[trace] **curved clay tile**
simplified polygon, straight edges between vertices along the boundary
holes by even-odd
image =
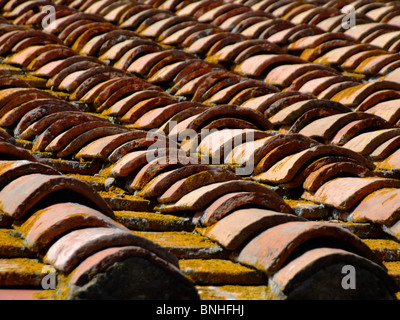
[[[156,22],[147,28],[143,30],[140,34],[143,36],[148,37],[157,38],[166,30],[167,30],[173,26],[182,23],[190,21],[193,21],[193,19],[189,17],[181,16],[172,16],[167,18]]]
[[[47,34],[43,34],[43,32],[36,30],[23,29],[21,28],[16,30],[12,30],[1,35],[0,54],[4,54],[10,51],[15,52],[11,50],[21,41],[25,40],[27,38],[37,36],[48,42],[50,44],[57,44],[61,45],[62,41],[53,35]],[[23,50],[29,48],[28,46],[27,48],[19,47]]]
[[[213,159],[217,159],[220,161],[234,148],[241,144],[256,140],[263,139],[271,136],[271,134],[263,131],[251,129],[224,129],[212,132],[211,130],[209,134],[200,134],[200,137],[197,136],[191,139],[194,143],[194,147],[191,141],[186,142],[181,146],[186,150],[191,150],[197,147],[196,150],[202,154],[207,155]]]
[[[32,86],[26,81],[15,76],[5,75],[0,74],[0,87],[1,89],[14,88],[12,87],[17,88],[25,87],[27,88]]]
[[[269,118],[270,122],[275,125],[289,124],[293,124],[296,120],[299,117],[306,112],[313,109],[322,107],[331,108],[343,113],[352,111],[350,109],[343,105],[339,103],[329,100],[322,100],[312,99],[310,100],[300,101],[292,104],[281,110]]]
[[[294,25],[289,22],[285,20],[277,19],[266,19],[255,23],[242,30],[240,33],[251,38],[255,38],[264,39],[261,35],[268,34],[268,29],[276,27],[279,20],[283,26],[279,27],[284,29],[284,25],[288,28],[294,26]],[[236,21],[228,21],[224,22],[220,27],[225,30],[231,30],[235,28],[233,25],[239,23]],[[237,19],[239,22],[239,15]]]
[[[84,71],[93,67],[97,67],[100,65],[94,61],[78,61],[76,62],[71,64],[67,66],[64,65],[64,67],[61,71],[57,73],[47,81],[46,86],[50,88],[53,87],[61,89],[66,89],[63,87],[65,83],[64,81],[68,76],[73,77],[71,74],[80,71],[81,74]],[[54,74],[54,69],[50,71]]]
[[[76,51],[76,52],[80,52],[89,41],[94,37],[98,35],[103,35],[104,33],[113,31],[117,28],[115,26],[109,23],[105,23],[103,24],[99,24],[95,26],[86,29],[76,40],[72,45],[72,49]]]
[[[400,41],[400,31],[394,31],[386,33],[385,33],[377,37],[370,42],[373,46],[374,45],[378,46],[386,50],[391,51],[392,46],[396,44],[399,39]]]
[[[19,52],[13,54],[7,57],[4,60],[5,63],[14,64],[19,65],[25,68],[27,68],[30,63],[35,59],[42,54],[52,50],[58,50],[63,49],[63,52],[69,52],[69,56],[73,55],[74,53],[70,48],[56,44],[49,45],[39,46],[34,46],[26,48]]]
[[[57,153],[57,157],[63,158],[71,155],[80,151],[82,147],[88,144],[94,140],[105,136],[109,136],[121,133],[127,132],[129,130],[126,128],[114,125],[109,126],[97,126],[96,128],[90,129],[83,133],[78,136],[68,143],[62,150]]]
[[[259,77],[263,78],[264,74],[266,76],[268,71],[271,66],[276,66],[277,63],[284,64],[299,64],[306,63],[306,60],[290,55],[282,54],[278,55],[274,54],[262,55],[257,55],[249,58],[245,60],[235,67],[235,71],[245,76],[255,77]]]
[[[323,33],[322,29],[316,26],[310,25],[298,25],[291,28],[280,31],[266,38],[270,41],[279,45],[286,45],[302,38],[306,35],[308,36],[315,35]]]
[[[27,70],[31,71],[35,71],[44,65],[52,61],[65,58],[71,57],[76,55],[76,53],[72,50],[66,47],[59,46],[59,48],[54,48],[54,50],[51,50],[40,54],[30,63],[26,67]]]
[[[268,117],[269,117],[277,113],[281,110],[294,103],[301,101],[310,100],[316,98],[313,96],[308,94],[300,93],[296,91],[287,90],[287,91],[263,95],[253,98],[246,100],[241,106],[259,111],[263,113]]]
[[[178,46],[182,47],[186,47],[185,48],[190,46],[198,39],[207,36],[211,34],[215,34],[221,32],[221,31],[214,26],[209,24],[200,24],[195,26],[188,28],[189,29],[187,33],[180,33],[179,37],[175,36],[178,34],[172,35],[170,41],[171,39],[173,43],[176,43],[176,41],[181,41],[181,45]],[[232,43],[233,42],[235,41],[234,38],[230,38],[228,42]],[[186,39],[183,38],[186,37]]]
[[[136,29],[136,31],[140,33],[140,26],[143,30],[150,25],[152,24],[146,24],[147,19],[151,17],[153,17],[155,21],[153,21],[153,23],[157,21],[156,17],[159,13],[162,16],[158,19],[161,20],[168,17],[168,16],[172,16],[172,13],[167,14],[162,10],[157,9],[153,8],[148,8],[150,9],[145,9],[135,14],[131,15],[120,24],[120,27],[126,29],[130,28],[132,29]]]
[[[16,137],[26,130],[31,124],[37,121],[41,118],[45,116],[53,113],[66,111],[79,112],[79,109],[73,105],[63,100],[59,99],[39,99],[23,103],[6,113],[1,119],[0,123],[4,123],[4,125],[11,125],[16,123],[14,130],[14,134]]]
[[[37,162],[37,159],[32,155],[26,149],[19,147],[18,147],[11,143],[6,141],[0,141],[0,151],[1,159],[8,160],[26,160],[34,162]]]
[[[102,55],[104,52],[110,50],[105,48],[106,43],[111,40],[118,39],[117,44],[127,40],[138,37],[137,33],[127,30],[122,30],[118,29],[103,33],[92,38],[84,44],[84,46],[80,49],[79,54],[85,55],[98,56]]]
[[[87,2],[82,5],[79,9],[81,11],[88,13],[96,14],[100,14],[101,11],[109,5],[113,3],[112,2],[111,0],[106,0],[108,1],[93,1],[95,2],[89,1]]]
[[[267,13],[261,12],[254,12],[249,8],[245,6],[239,6],[237,7],[232,9],[218,16],[213,22],[215,25],[220,26],[224,23],[231,18],[236,17],[240,15],[241,19],[240,20],[244,22],[246,20],[250,19],[259,18],[263,20],[266,18],[271,18],[272,16]],[[248,16],[245,16],[247,12]]]
[[[160,46],[156,44],[141,44],[137,45],[137,43],[133,43],[134,47],[125,52],[117,62],[112,65],[116,68],[118,68],[123,70],[127,70],[130,65],[140,56],[147,52],[149,54],[153,53],[162,52]]]
[[[87,131],[95,128],[104,127],[111,127],[116,125],[103,121],[90,121],[80,124],[78,124],[62,132],[55,133],[52,137],[47,138],[47,145],[43,145],[41,137],[45,135],[46,131],[52,127],[50,127],[38,137],[32,149],[39,150],[43,149],[48,152],[57,152],[62,150],[72,141],[80,135]],[[40,145],[39,141],[42,142]]]
[[[151,180],[140,190],[136,194],[147,198],[158,197],[168,190],[168,188],[178,181],[201,172],[205,172],[202,176],[207,175],[207,172],[214,171],[222,173],[222,176],[228,175],[232,175],[232,173],[217,166],[214,167],[206,164],[189,164],[184,166],[164,172],[160,173]],[[212,178],[212,173],[207,176]]]
[[[103,111],[105,115],[116,116],[121,116],[125,114],[133,107],[137,104],[143,101],[154,98],[161,97],[168,97],[168,95],[162,91],[154,90],[150,89],[147,89],[136,92],[133,91],[130,95],[117,101],[107,109]],[[121,88],[122,91],[125,91],[127,89]],[[127,93],[130,91],[126,92]]]
[[[323,108],[318,108],[310,110],[306,112],[296,120],[293,124],[286,132],[289,133],[298,133],[305,127],[317,119],[327,117],[343,113],[335,109],[327,107],[321,107]],[[283,127],[280,131],[285,132]]]
[[[268,130],[272,128],[271,123],[263,117],[261,113],[254,110],[233,105],[221,105],[219,106],[215,106],[207,109],[198,116],[195,121],[189,122],[186,129],[192,129],[197,131],[206,125],[207,122],[214,118],[230,117],[245,120],[253,124],[257,128],[261,130]]]
[[[256,166],[254,169],[255,172],[262,172],[277,161],[288,155],[319,144],[319,143],[302,135],[296,134],[278,134],[263,139],[259,139],[253,142],[247,142],[234,148],[225,159],[229,163],[233,163],[242,164],[248,161],[252,161]]]
[[[177,261],[176,257],[153,242],[146,239],[131,232],[115,228],[95,227],[97,228],[87,228],[70,232],[59,239],[51,246],[44,257],[44,261],[55,266],[59,270],[66,272],[72,271],[81,261],[97,251],[110,247],[127,246],[131,245],[138,246],[153,252],[164,259],[177,266]]]
[[[378,91],[369,95],[366,99],[355,108],[355,111],[365,111],[379,103],[383,102],[387,100],[397,99],[400,98],[400,92],[395,90],[387,89],[389,90],[384,90]]]
[[[163,107],[177,102],[176,100],[171,97],[165,96],[158,97],[152,98],[139,102],[131,107],[121,118],[121,122],[135,123],[138,119],[151,110],[159,107]]]
[[[78,111],[61,111],[59,112],[55,112],[48,114],[32,123],[23,131],[17,135],[18,138],[23,139],[28,139],[41,133],[45,130],[57,120],[63,120],[68,116],[71,125],[75,125],[84,122],[82,121],[97,120],[103,120],[96,116],[88,114]]]
[[[254,88],[254,89],[261,88],[270,89],[273,93],[278,89],[265,83],[264,82],[250,79],[246,79],[248,80],[243,80],[237,83],[221,89],[203,103],[212,105],[217,104],[228,104],[236,95],[244,90]]]
[[[148,183],[162,172],[167,171],[173,170],[178,167],[183,167],[189,164],[190,166],[190,161],[195,159],[189,157],[185,157],[181,156],[176,158],[169,156],[164,156],[150,161],[140,169],[134,178],[129,183],[128,189],[133,190],[140,190],[144,188]]]
[[[302,196],[304,199],[314,201],[328,205],[341,210],[350,210],[354,207],[367,196],[373,192],[385,188],[399,188],[399,180],[374,177],[358,178],[360,177],[345,177],[343,178],[339,178],[329,181],[324,184],[313,194],[305,192]],[[338,188],[340,188],[341,192],[337,192]]]
[[[351,214],[351,219],[356,222],[372,222],[387,225],[392,225],[399,220],[399,214],[400,212],[398,202],[399,204],[399,190],[394,188],[383,188],[372,193],[362,200],[354,209]]]
[[[80,56],[74,55],[76,56],[68,57],[66,58],[61,60],[48,62],[33,72],[34,75],[37,76],[42,77],[51,78],[55,76],[69,66],[81,62],[85,62],[85,61],[94,63],[92,64],[94,65],[97,61],[97,59],[93,57],[81,56]]]
[[[103,199],[98,194],[93,192],[89,185],[75,178],[65,176],[55,175],[29,174],[18,178],[11,182],[0,191],[0,198],[5,214],[14,218],[15,219],[20,219],[36,204],[41,200],[55,192],[61,190],[65,191],[70,190],[80,195],[92,204],[90,205],[99,210],[108,216],[113,217],[113,212]]]
[[[379,146],[383,143],[392,138],[399,135],[400,129],[392,128],[390,129],[385,129],[368,132],[360,134],[352,139],[346,143],[343,147],[356,152],[364,155],[368,155]]]
[[[361,165],[369,169],[373,169],[374,165],[359,154],[343,147],[321,145],[312,147],[286,157],[276,163],[266,171],[256,176],[257,180],[278,183],[283,183],[290,182],[307,162],[311,160],[331,155],[334,156],[344,156],[356,160]]]
[[[277,272],[271,280],[274,286],[274,293],[281,299],[292,299],[303,298],[312,300],[317,298],[328,299],[337,298],[346,300],[352,298],[352,294],[340,285],[342,278],[341,270],[347,265],[354,266],[360,272],[367,275],[357,287],[357,296],[367,299],[393,299],[393,292],[397,291],[397,286],[387,275],[385,268],[357,254],[352,253],[346,250],[334,248],[316,248],[308,251],[296,258],[290,261]],[[318,281],[323,281],[331,284],[328,291],[322,290],[318,287],[307,284],[313,282],[313,277],[318,277]],[[371,282],[376,283],[373,290],[368,290]],[[332,277],[332,273],[339,276],[337,278]]]
[[[343,63],[348,59],[354,55],[360,52],[375,50],[379,49],[379,47],[369,44],[354,44],[354,45],[337,48],[331,50],[315,60],[314,63],[319,63],[339,65]]]
[[[35,251],[43,249],[47,247],[61,235],[79,228],[94,227],[115,228],[127,231],[128,229],[102,213],[87,206],[76,203],[57,203],[36,212],[23,223],[20,230],[23,234],[28,247]]]
[[[308,63],[303,64],[290,64],[278,66],[270,71],[266,77],[265,82],[291,90],[298,90],[301,84],[299,83],[304,83],[305,79],[310,79],[308,78],[312,73],[319,77],[331,75],[339,74],[335,69],[325,66],[314,64]]]
[[[354,28],[346,30],[345,33],[353,37],[357,40],[361,42],[366,42],[365,39],[374,32],[378,30],[382,30],[386,32],[396,31],[400,28],[394,25],[387,24],[373,23],[368,23],[366,24],[356,25]]]
[[[59,89],[69,91],[67,92],[72,92],[84,83],[88,78],[93,77],[100,74],[113,73],[119,74],[121,77],[124,76],[124,72],[120,70],[110,67],[103,66],[99,65],[100,66],[95,66],[88,69],[83,69],[79,71],[73,72],[66,76],[62,81],[58,87]]]
[[[155,147],[159,138],[158,135],[150,138],[149,137],[136,139],[124,143],[109,154],[107,161],[114,163],[118,161],[128,153],[133,151],[138,150],[145,148]],[[179,149],[175,143],[171,143],[169,140],[165,140],[165,145],[173,149]]]
[[[379,116],[386,120],[390,123],[394,125],[396,125],[400,118],[400,107],[399,105],[400,99],[393,99],[395,100],[390,100],[386,102],[383,102],[379,103],[372,107],[365,112],[370,113]]]
[[[167,187],[164,193],[157,198],[158,202],[167,204],[177,201],[185,195],[193,191],[198,188],[215,183],[222,182],[232,181],[237,180],[241,180],[240,176],[238,176],[232,172],[225,170],[210,167],[202,171],[194,168],[197,172],[191,175],[182,178],[182,173],[188,173],[181,170],[180,175],[181,178]],[[176,179],[174,176],[174,180]]]
[[[283,51],[278,47],[265,40],[245,40],[237,43],[231,44],[224,47],[213,55],[207,57],[207,60],[217,63],[224,62],[233,61],[231,60],[237,61],[236,60],[243,51],[252,47],[256,45],[263,45],[265,49],[265,53],[280,53]],[[239,60],[240,62],[245,59],[241,58]]]
[[[344,90],[335,95],[331,100],[336,101],[348,106],[353,107],[357,106],[372,94],[379,91],[386,90],[393,90],[400,91],[400,84],[390,81],[381,81],[377,82],[369,82],[358,85]]]
[[[391,63],[396,62],[398,62],[400,58],[400,55],[396,54],[389,54],[385,55],[381,55],[372,57],[366,59],[362,62],[360,64],[354,71],[360,73],[364,74],[381,75],[381,70],[386,66]]]
[[[216,200],[201,213],[196,215],[195,219],[198,223],[206,226],[210,226],[239,208],[244,207],[249,207],[253,206],[257,208],[279,212],[282,211],[282,203],[277,202],[275,198],[268,194],[259,192],[234,192],[222,196]]]
[[[114,43],[106,49],[101,46],[100,48],[102,52],[101,53],[99,49],[99,60],[104,61],[110,64],[119,61],[123,56],[124,58],[117,64],[123,66],[123,62],[128,61],[128,56],[136,52],[138,46],[143,49],[148,48],[153,48],[150,52],[154,52],[162,48],[151,41],[135,37],[126,39],[124,35],[122,42],[121,41]],[[108,35],[118,31],[123,31],[118,29],[114,31],[107,33],[103,36],[108,36]],[[131,59],[135,56],[133,54]]]
[[[240,76],[225,70],[219,70],[213,71],[212,65],[204,67],[189,73],[185,76],[172,87],[174,94],[183,96],[188,95],[193,95],[199,90],[201,91],[197,95],[198,97],[200,93],[203,93],[214,84],[220,80],[226,79],[226,78],[238,81],[240,78]],[[203,86],[200,88],[201,84]],[[196,99],[191,99],[194,101]]]
[[[265,193],[270,196],[276,206],[275,209],[279,208],[278,212],[289,213],[293,213],[292,209],[284,202],[282,198],[269,188],[254,182],[243,180],[231,180],[233,181],[216,182],[196,189],[186,194],[174,203],[161,205],[158,209],[164,213],[178,211],[198,211],[206,209],[206,208],[220,197],[228,193],[241,192],[246,192]]]
[[[399,150],[396,150],[385,159],[381,162],[378,162],[377,165],[377,169],[382,170],[384,170],[388,172],[397,172],[399,169],[400,154]]]
[[[304,83],[298,90],[300,92],[308,93],[318,97],[326,90],[335,85],[338,85],[342,83],[349,83],[353,82],[355,86],[361,83],[355,78],[349,76],[337,75],[331,75],[333,76],[320,77],[316,79],[313,79]]]
[[[318,245],[317,239],[321,237],[327,238],[327,243],[331,242],[331,245],[337,248],[345,248],[349,251],[360,255],[382,266],[381,262],[369,248],[358,238],[348,231],[344,229],[326,222],[310,222],[288,222],[268,229],[252,239],[240,252],[237,259],[240,263],[253,266],[264,271],[271,276],[284,266],[286,261],[290,261],[292,253],[303,244],[307,242],[311,244],[314,240],[314,246]]]
[[[75,157],[78,159],[91,159],[98,158],[105,159],[116,149],[125,143],[136,139],[145,138],[151,136],[150,134],[145,131],[139,130],[134,130],[136,131],[131,131],[117,134],[97,139],[81,149]]]
[[[304,189],[310,192],[315,192],[325,183],[329,180],[331,180],[338,176],[343,174],[347,174],[350,176],[362,177],[361,178],[374,176],[373,172],[362,166],[356,163],[350,162],[336,162],[325,165],[309,174],[305,180],[303,186]]]
[[[209,27],[208,25],[204,24],[200,24],[195,20],[188,17],[178,17],[182,20],[176,19],[178,20],[174,20],[171,17],[171,21],[177,21],[177,23],[170,26],[166,28],[161,30],[161,31],[155,39],[158,43],[159,42],[167,44],[171,44],[180,45],[179,41],[186,38],[193,33],[197,31],[203,30]]]
[[[304,50],[300,56],[302,58],[309,61],[313,62],[330,50],[342,47],[346,47],[350,46],[354,44],[355,43],[347,40],[331,40],[326,42],[325,42],[314,48],[306,49]]]
[[[7,160],[2,160],[0,163],[0,189],[7,185],[9,183],[21,176],[35,173],[39,173],[45,175],[55,175],[60,174],[59,172],[49,166],[40,163],[27,160],[13,160],[15,161]],[[3,154],[1,158],[5,158],[5,154]]]
[[[379,118],[373,115],[361,112],[351,112],[349,113],[344,113],[330,116],[315,120],[303,128],[299,133],[310,137],[311,138],[316,139],[321,138],[326,140],[330,140],[341,129],[346,125],[353,121],[365,119],[370,118]]]
[[[88,20],[88,21],[104,23],[106,22],[104,18],[100,16],[92,14],[77,12],[64,17],[57,19],[46,27],[43,30],[50,33],[58,34],[64,30],[65,28],[69,26],[74,22],[82,20]]]
[[[52,3],[53,2],[42,0],[34,0],[36,1],[23,2],[4,14],[7,18],[15,18],[19,16],[32,9],[38,9],[39,6],[51,5]]]
[[[57,99],[57,96],[53,94],[39,89],[31,88],[23,88],[17,87],[19,88],[11,88],[0,90],[0,116],[4,116],[8,112],[16,106],[25,102],[35,99]]]
[[[236,75],[228,73],[223,74],[211,73],[205,77],[202,77],[202,81],[199,82],[197,87],[194,92],[192,100],[199,102],[203,102],[207,100],[220,90],[221,90],[232,85],[240,83],[242,79]]]
[[[74,138],[80,134],[88,130],[99,127],[104,127],[117,126],[105,121],[91,121],[88,119],[83,120],[84,123],[81,123],[81,119],[74,121],[78,118],[73,117],[73,118],[67,116],[62,119],[55,121],[44,130],[35,140],[32,150],[37,151],[46,149],[50,143],[57,139],[60,134],[65,139],[67,135],[69,140],[64,140],[64,142],[60,144],[60,141],[61,140],[57,140],[59,143],[57,146],[60,149],[67,144]],[[56,144],[52,145],[56,147]]]
[[[90,282],[96,274],[104,274],[108,268],[117,263],[120,263],[130,258],[139,258],[147,260],[153,265],[165,270],[168,275],[180,281],[188,287],[190,287],[189,280],[184,277],[177,266],[164,258],[161,257],[159,253],[156,254],[147,248],[140,247],[133,245],[129,245],[117,247],[109,247],[94,253],[82,261],[73,271],[69,284],[73,286],[83,286]],[[167,296],[172,297],[176,294],[169,292]],[[153,296],[156,296],[153,291]],[[193,298],[194,300],[194,295],[192,291]]]
[[[340,129],[332,139],[330,143],[339,145],[343,145],[353,138],[359,134],[364,132],[366,130],[375,131],[373,130],[388,129],[392,127],[392,125],[382,118],[378,117],[372,117],[370,118],[366,117],[365,119],[352,121]]]
[[[255,208],[248,208],[236,210],[219,220],[207,229],[206,232],[207,237],[219,243],[227,249],[233,251],[238,249],[249,239],[262,231],[281,224],[293,221],[305,221],[305,219],[291,214],[286,214],[270,210]]]
[[[166,50],[148,54],[140,57],[136,60],[131,63],[127,69],[129,71],[143,76],[147,76],[150,70],[161,60],[173,55],[180,55],[186,57],[186,59],[194,58],[194,56],[188,53],[183,53],[177,50],[173,49],[174,50]]]
[[[141,79],[136,77],[122,77],[120,78],[116,78],[112,81],[108,81],[104,82],[105,85],[102,83],[100,91],[95,90],[94,95],[93,105],[98,111],[102,111],[111,107],[118,102],[121,97],[124,97],[128,94],[136,92],[144,89],[161,91],[161,89],[157,87],[151,85],[147,83]],[[97,86],[93,88],[98,88]]]
[[[112,166],[110,169],[110,175],[116,178],[122,178],[127,177],[133,172],[143,167],[147,163],[151,160],[162,159],[166,156],[173,157],[181,157],[186,158],[186,153],[181,149],[177,149],[167,148],[163,148],[156,148],[154,149],[150,148],[147,150],[138,150],[130,152],[125,155],[114,164]]]
[[[346,40],[350,42],[351,43],[355,44],[358,42],[353,38],[343,33],[337,32],[336,33],[332,32],[326,32],[328,33],[319,34],[312,36],[302,38],[290,44],[288,47],[289,50],[302,50],[310,48],[314,48],[328,41],[335,40]]]
[[[126,75],[119,70],[112,68],[108,70],[97,70],[100,72],[93,71],[96,67],[91,69],[93,70],[87,74],[82,74],[81,76],[86,79],[82,82],[80,84],[76,89],[70,96],[70,100],[79,100],[91,89],[98,84],[110,79],[123,77]],[[95,74],[90,74],[93,72]]]
[[[400,138],[399,136],[395,136],[380,145],[375,149],[373,151],[370,155],[371,158],[375,160],[382,160],[386,158],[392,154],[398,147],[400,142]]]

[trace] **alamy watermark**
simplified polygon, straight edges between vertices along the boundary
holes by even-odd
[[[344,30],[347,30],[355,28],[356,24],[356,10],[354,6],[350,5],[345,5],[341,10],[341,11],[344,15],[344,16],[341,23]]]
[[[341,273],[346,275],[342,278],[342,280],[341,285],[344,290],[355,290],[356,288],[356,270],[354,266],[350,265],[344,265],[342,269]]]
[[[44,274],[44,275],[41,281],[41,285],[44,290],[52,290],[56,289],[57,283],[57,272],[55,268],[49,265],[47,265],[42,268],[41,273]]]
[[[52,29],[52,25],[53,26],[56,19],[56,10],[54,6],[50,5],[46,5],[42,7],[41,10],[42,13],[46,13],[46,15],[42,18],[41,25],[43,29]]]

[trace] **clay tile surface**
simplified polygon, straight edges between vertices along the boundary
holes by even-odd
[[[312,237],[328,237],[333,241],[335,239],[350,246],[352,252],[366,257],[380,264],[379,260],[374,257],[374,255],[366,245],[351,233],[342,229],[327,223],[313,222],[290,222],[281,224],[268,229],[251,240],[240,252],[237,259],[243,263],[255,266],[259,266],[269,274],[274,274],[285,262],[289,258],[291,253],[300,245]],[[288,246],[289,242],[292,245]],[[340,249],[340,244],[336,244],[338,245]]]
[[[400,295],[399,251],[400,129],[400,8],[396,3],[379,1],[201,0],[196,1],[166,0],[115,1],[109,0],[69,0],[45,1],[9,0],[0,3],[0,299],[191,299],[195,300],[240,299],[398,299]],[[357,268],[357,289],[345,290],[340,286],[344,276],[342,269],[350,264]],[[56,290],[45,289],[42,282],[44,267],[57,272]],[[346,20],[348,4],[355,8],[353,19]],[[47,16],[46,8],[54,9],[54,16]]]

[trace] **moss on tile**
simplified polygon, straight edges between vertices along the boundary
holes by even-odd
[[[18,258],[27,257],[31,257],[35,255],[30,251],[26,245],[23,239],[19,237],[19,234],[15,230],[11,229],[0,229],[0,257]]]
[[[394,261],[390,262],[384,262],[384,264],[388,271],[388,275],[396,282],[399,287],[400,285],[400,262],[398,261]]]
[[[270,291],[269,286],[252,286],[230,285],[226,285],[222,286],[196,286],[197,289],[202,300],[275,300],[276,298]]]
[[[192,231],[194,228],[190,218],[179,217],[172,215],[149,212],[127,211],[114,211],[115,216],[117,221],[123,224],[130,229],[134,230],[147,231]]]
[[[400,261],[400,243],[397,242],[393,240],[385,239],[363,239],[363,241],[381,260],[386,261]]]
[[[183,273],[196,284],[217,285],[239,284],[242,285],[259,285],[266,284],[268,280],[265,274],[257,270],[249,268],[233,261],[220,259],[213,259],[209,260],[205,259],[184,259],[179,261],[179,266]]]
[[[118,193],[118,189],[113,191],[98,191],[98,193],[109,205],[113,210],[125,210],[134,211],[153,212],[154,204],[150,201],[146,199],[132,195],[127,194],[123,193]]]
[[[43,271],[46,265],[42,263],[35,259],[21,258],[16,258],[12,259],[0,259],[0,285],[9,286],[22,286],[26,285],[35,286],[39,286],[45,274]]]
[[[194,232],[151,232],[133,231],[134,233],[144,237],[168,249],[171,253],[175,254],[179,258],[196,258],[213,259],[226,258],[230,254],[218,244]]]

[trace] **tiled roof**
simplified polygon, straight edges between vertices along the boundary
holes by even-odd
[[[357,1],[264,1],[96,0],[23,1],[0,1],[0,257],[0,299],[283,299],[397,299],[400,291],[400,102],[400,8],[395,2]],[[344,288],[343,280],[350,265],[356,272],[356,288]],[[346,18],[345,5],[354,7],[355,26],[348,29],[343,22]],[[54,274],[55,286],[49,285]]]

